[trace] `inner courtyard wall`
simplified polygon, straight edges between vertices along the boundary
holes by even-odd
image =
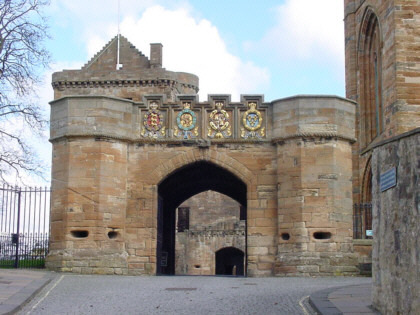
[[[228,247],[234,247],[246,253],[245,235],[246,231],[245,220],[240,220],[241,205],[236,201],[226,195],[210,190],[194,196],[182,203],[180,207],[187,208],[189,215],[189,223],[188,228],[182,231],[177,229],[176,234],[176,269],[175,273],[178,275],[216,275],[216,252],[221,249]]]

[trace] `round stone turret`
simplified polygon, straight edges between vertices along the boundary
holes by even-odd
[[[316,274],[339,275],[357,273],[352,242],[352,153],[352,144],[355,140],[355,132],[354,128],[356,104],[349,100],[334,96],[301,95],[273,101],[273,141],[277,146],[278,220],[278,252],[275,275],[305,275]]]
[[[53,74],[52,83],[54,90],[54,98],[57,99],[65,96],[86,95],[98,95],[124,98],[139,102],[143,101],[143,94],[164,94],[169,101],[174,101],[177,94],[197,94],[199,87],[199,80],[197,76],[189,73],[168,71],[162,67],[162,44],[151,44],[151,56],[150,60],[139,51],[123,36],[116,36],[84,66],[79,70],[64,70]]]

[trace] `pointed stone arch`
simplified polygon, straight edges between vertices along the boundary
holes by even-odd
[[[197,160],[182,166],[171,172],[157,184],[158,201],[157,231],[156,258],[156,270],[157,274],[175,274],[175,237],[176,208],[184,201],[197,194],[207,190],[212,190],[226,195],[236,200],[245,210],[245,222],[246,220],[247,194],[248,190],[247,184],[232,172],[208,160],[197,159]],[[241,268],[243,274],[243,265]]]
[[[239,249],[235,247],[225,247],[216,251],[215,255],[216,275],[228,275],[243,276],[244,274],[245,257],[245,253]]]
[[[372,230],[372,173],[371,160],[372,156],[368,156],[364,169],[364,171],[361,177],[362,181],[360,186],[361,188],[359,202],[354,204],[353,223],[353,229],[354,233],[353,237],[357,239],[371,238],[372,237],[365,232],[368,230]]]
[[[363,175],[362,183],[361,202],[364,203],[371,203],[372,199],[372,174],[371,159],[372,157],[370,156],[367,161],[365,169]]]
[[[158,185],[175,171],[190,164],[197,162],[204,161],[210,162],[223,168],[235,175],[240,179],[248,186],[255,184],[255,177],[252,172],[243,164],[228,155],[210,148],[211,149],[196,149],[192,149],[178,154],[161,164],[152,171],[150,178],[154,178],[159,180],[154,184]]]
[[[372,7],[367,7],[363,16],[361,25],[360,26],[357,51],[358,75],[358,86],[360,110],[360,118],[359,127],[361,146],[365,147],[370,144],[373,140],[381,134],[383,130],[383,121],[382,88],[382,35],[379,18]]]

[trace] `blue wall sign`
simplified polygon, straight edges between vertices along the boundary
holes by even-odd
[[[397,181],[396,176],[396,167],[394,167],[389,170],[385,172],[380,175],[380,186],[381,192],[393,187],[396,186]]]

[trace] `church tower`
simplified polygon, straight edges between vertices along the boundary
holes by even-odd
[[[356,136],[358,140],[354,145],[353,152],[353,175],[354,185],[353,193],[357,211],[370,211],[369,205],[371,201],[371,148],[382,141],[411,130],[419,126],[420,118],[420,72],[418,50],[418,28],[420,16],[419,11],[420,1],[394,0],[345,0],[345,43],[346,65],[346,97],[358,102],[356,125]],[[366,237],[366,230],[370,229],[369,222],[364,222],[360,237]]]
[[[354,217],[368,218],[370,212],[372,225],[363,224],[360,234],[356,233],[355,238],[363,238],[373,234],[372,266],[373,285],[372,305],[383,314],[418,314],[420,309],[419,288],[419,248],[416,236],[419,234],[419,193],[420,103],[420,0],[345,0],[346,86],[346,96],[358,103],[356,118],[356,136],[358,141],[353,145],[353,179]]]

